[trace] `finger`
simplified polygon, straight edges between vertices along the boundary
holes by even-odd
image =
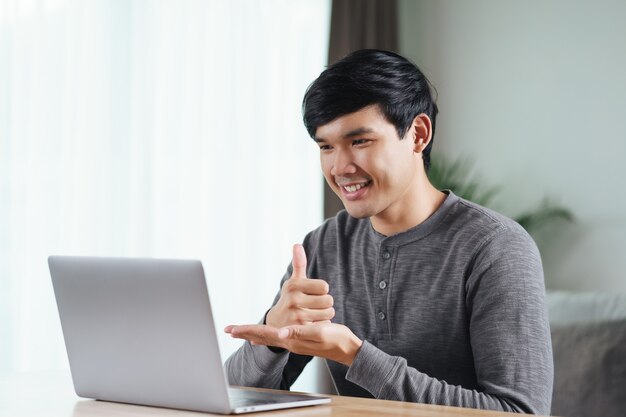
[[[281,328],[278,332],[278,337],[281,339],[295,339],[295,330],[292,328]]]
[[[244,325],[240,326],[234,326],[230,333],[232,338],[242,339],[246,340],[255,345],[269,345],[282,347],[281,342],[277,335],[278,331],[279,330],[270,326],[260,325]]]
[[[325,309],[303,309],[302,317],[304,322],[311,322],[330,321],[335,315],[335,311],[333,307]]]
[[[301,244],[294,244],[293,247],[292,265],[293,271],[291,278],[296,279],[306,279],[306,268],[307,262],[305,250]]]
[[[234,325],[228,326],[230,329],[229,333],[234,336],[245,335],[264,335],[276,330],[275,328],[267,325],[257,324],[250,325]]]
[[[224,330],[225,333],[231,333],[232,329],[233,329],[234,325],[229,325],[225,327]]]
[[[326,295],[329,291],[329,286],[327,282],[323,280],[319,279],[297,279],[295,280],[288,281],[284,284],[288,285],[288,290],[292,291],[301,292],[305,294],[312,295]]]
[[[312,323],[311,324],[286,326],[280,329],[278,329],[276,335],[278,339],[288,339],[304,341],[317,342],[323,341],[325,332],[330,326],[335,326],[332,324],[328,324],[320,322]]]
[[[334,302],[332,296],[328,294],[322,295],[315,295],[301,294],[296,293],[293,297],[293,304],[301,308],[314,309],[325,309],[333,307]]]
[[[279,329],[277,335],[279,339],[305,340],[310,341],[317,341],[319,338],[317,334],[317,330],[314,325],[296,325],[285,327]]]
[[[282,343],[282,340],[278,341],[280,340],[273,341],[269,339],[261,337],[253,337],[249,336],[245,337],[241,336],[236,336],[238,337],[233,336],[233,338],[248,341],[251,345],[256,346],[262,345],[267,346],[283,347],[281,343]]]

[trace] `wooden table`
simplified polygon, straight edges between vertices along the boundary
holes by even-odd
[[[185,411],[81,399],[75,395],[69,372],[50,372],[46,373],[19,374],[0,378],[0,417],[133,417],[161,416],[166,417],[198,417],[209,416],[214,414]],[[327,405],[245,414],[252,417],[267,417],[271,416],[292,417],[321,417],[325,416],[344,417],[416,416],[423,417],[458,417],[463,416],[480,417],[513,416],[511,413],[487,411],[471,409],[348,397],[332,396],[332,402]]]

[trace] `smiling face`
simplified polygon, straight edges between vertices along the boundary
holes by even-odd
[[[401,141],[394,125],[387,120],[376,105],[372,105],[350,114],[345,115],[317,128],[314,138],[320,148],[321,167],[326,180],[331,188],[339,197],[350,215],[357,218],[371,217],[376,229],[376,223],[398,223],[410,222],[411,213],[415,211],[415,203],[419,198],[420,190],[426,178],[421,153],[430,139],[430,126],[428,117],[424,115],[417,116],[405,137]]]

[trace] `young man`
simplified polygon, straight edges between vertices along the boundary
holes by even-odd
[[[533,241],[516,222],[431,185],[427,176],[437,111],[427,80],[415,65],[395,53],[361,49],[326,69],[307,90],[303,102],[304,124],[319,146],[322,171],[329,185],[341,199],[346,209],[307,235],[302,245],[294,245],[293,261],[281,283],[281,290],[261,325],[228,326],[225,331],[247,342],[225,362],[230,384],[287,389],[313,355],[325,358],[340,394],[484,409],[550,414],[553,373],[550,334],[545,307],[543,273],[539,254]]]

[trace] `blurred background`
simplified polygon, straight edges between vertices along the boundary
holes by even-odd
[[[448,166],[463,160],[464,174],[490,193],[489,206],[515,219],[552,207],[560,213],[530,230],[542,253],[548,291],[626,293],[626,192],[620,179],[626,177],[626,47],[626,3],[619,0],[578,1],[418,0],[204,0],[161,1],[135,0],[0,0],[0,374],[68,368],[46,260],[52,254],[195,258],[203,260],[219,329],[227,324],[257,322],[270,305],[290,258],[291,245],[339,208],[323,185],[316,150],[301,122],[300,103],[307,85],[331,62],[358,48],[371,47],[396,50],[416,63],[436,87],[440,112],[432,157]],[[220,341],[224,357],[240,345],[224,336]],[[295,388],[310,390],[316,376],[306,374]]]
[[[291,257],[291,246],[322,221],[322,191],[316,146],[309,138],[301,120],[300,105],[305,88],[326,66],[330,3],[321,1],[129,1],[125,0],[65,1],[0,1],[0,373],[68,367],[47,264],[49,254],[62,254],[202,259],[219,329],[230,323],[256,323],[269,308]],[[226,356],[241,344],[222,334],[221,345]]]

